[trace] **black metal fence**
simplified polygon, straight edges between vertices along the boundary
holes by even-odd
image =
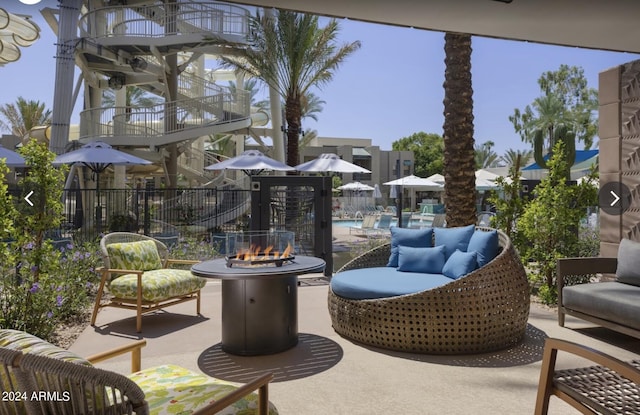
[[[250,210],[250,191],[222,188],[196,188],[162,189],[149,187],[136,189],[100,189],[99,194],[93,189],[68,189],[63,192],[64,212],[64,221],[60,230],[52,230],[52,234],[70,236],[80,240],[90,240],[102,233],[113,231],[123,231],[138,232],[153,236],[166,236],[182,234],[191,234],[203,238],[214,232],[222,232],[230,230],[249,229],[248,219]],[[10,191],[18,204],[23,203],[24,191],[13,187]]]

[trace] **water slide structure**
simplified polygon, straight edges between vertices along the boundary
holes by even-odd
[[[249,27],[249,10],[224,3],[187,1],[165,2],[126,0],[70,0],[60,9],[44,8],[42,14],[58,37],[58,49],[53,121],[59,127],[53,131],[52,148],[59,148],[64,144],[63,125],[72,111],[80,89],[84,85],[84,109],[80,114],[79,143],[102,140],[117,148],[153,162],[153,168],[140,166],[139,173],[164,175],[168,187],[175,187],[178,173],[196,186],[209,187],[234,184],[221,174],[205,171],[204,167],[219,160],[204,148],[211,137],[234,137],[238,151],[243,150],[245,136],[259,137],[252,127],[260,127],[269,123],[269,114],[251,106],[249,92],[241,89],[244,79],[229,71],[210,69],[208,64],[221,55],[235,53],[245,46]],[[232,211],[217,209],[216,217],[200,219],[199,225],[208,226],[229,221],[249,210],[249,199],[235,202]],[[158,97],[159,104],[144,107],[132,106],[127,101],[127,86],[134,86]],[[72,46],[74,63],[82,72],[74,88],[68,62]],[[103,91],[109,89],[115,92],[115,106],[103,107]],[[234,80],[238,88],[223,86],[217,82]],[[76,21],[75,32],[70,21]]]

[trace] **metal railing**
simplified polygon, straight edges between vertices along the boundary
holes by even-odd
[[[249,32],[248,20],[250,16],[248,10],[237,6],[219,3],[178,2],[174,7],[167,7],[160,5],[126,6],[115,6],[95,9],[85,14],[80,20],[79,26],[83,37],[102,38],[121,36],[131,36],[145,38],[152,38],[163,37],[168,35],[191,34],[231,35],[246,38]],[[176,21],[175,25],[166,22]]]
[[[191,234],[200,237],[208,237],[211,232],[218,232],[222,229],[232,229],[245,227],[250,207],[250,191],[226,188],[191,188],[169,189],[141,188],[139,189],[100,189],[99,199],[94,189],[65,189],[63,197],[64,205],[64,219],[60,229],[52,230],[53,234],[62,235],[79,240],[92,240],[101,233],[113,231],[124,231],[137,232],[153,236],[174,236]],[[21,202],[22,189],[12,188],[10,192],[17,203]],[[101,218],[99,224],[95,218]]]

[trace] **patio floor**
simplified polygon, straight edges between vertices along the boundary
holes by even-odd
[[[567,324],[571,329],[558,327],[555,311],[533,304],[526,337],[522,344],[500,352],[465,356],[440,356],[399,353],[362,346],[337,335],[331,327],[327,306],[327,286],[317,274],[303,277],[298,294],[299,344],[290,350],[269,356],[243,357],[226,354],[221,349],[221,284],[211,280],[203,291],[203,317],[195,316],[195,303],[186,303],[143,317],[143,332],[141,337],[135,331],[135,322],[130,311],[115,309],[102,309],[97,320],[98,327],[88,327],[69,349],[86,356],[140,338],[147,339],[148,344],[143,350],[143,368],[170,362],[223,379],[242,382],[263,371],[273,371],[277,376],[270,388],[270,398],[282,414],[521,414],[532,413],[534,408],[543,341],[548,336],[568,339],[600,349],[625,360],[639,357],[640,345],[637,340],[604,329],[594,328],[576,319],[568,318]],[[127,357],[100,363],[101,367],[129,374],[129,362]],[[570,407],[552,397],[551,414],[574,414]],[[558,360],[564,366],[583,366],[584,362],[571,358]]]

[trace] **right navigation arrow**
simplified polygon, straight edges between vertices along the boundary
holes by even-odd
[[[614,197],[614,201],[610,204],[610,206],[614,206],[620,199],[620,198],[614,191],[610,191],[610,194]]]

